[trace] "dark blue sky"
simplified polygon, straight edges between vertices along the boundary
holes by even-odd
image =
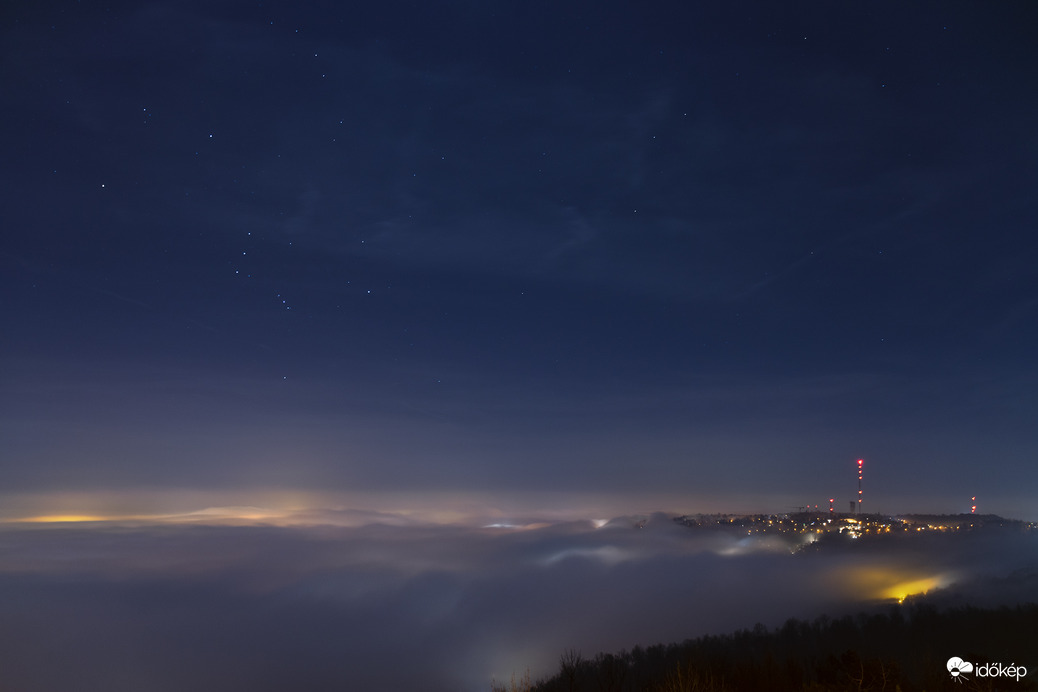
[[[15,3],[0,18],[2,164],[0,476],[7,499],[60,493],[211,492],[341,492],[375,510],[386,493],[412,493],[441,510],[471,496],[494,508],[515,494],[514,511],[545,509],[547,491],[645,509],[782,509],[835,496],[841,507],[856,493],[855,459],[865,457],[869,509],[964,511],[975,494],[985,510],[1035,518],[1038,326],[1038,91],[1038,11],[1029,3],[670,3],[649,8],[627,3],[157,3]]]

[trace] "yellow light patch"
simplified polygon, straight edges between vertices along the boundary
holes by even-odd
[[[939,577],[931,577],[903,582],[891,586],[881,592],[880,597],[886,599],[897,599],[899,603],[904,601],[906,597],[913,595],[925,593],[933,589],[939,588],[945,582]]]
[[[93,515],[65,514],[56,514],[22,518],[9,520],[14,522],[35,523],[61,523],[111,521],[115,517],[109,517]]]
[[[889,566],[864,566],[856,568],[841,570],[841,578],[848,587],[850,595],[855,595],[868,600],[874,599],[903,601],[907,596],[925,593],[934,589],[946,586],[953,581],[953,576],[948,574],[932,574],[921,573],[916,569],[907,569]]]

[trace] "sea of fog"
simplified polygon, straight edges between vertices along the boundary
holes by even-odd
[[[534,679],[555,672],[561,652],[573,648],[587,655],[785,621],[854,612],[904,594],[1021,574],[1038,566],[1038,538],[1033,533],[1001,532],[850,541],[823,549],[798,549],[803,538],[759,538],[738,532],[687,528],[662,515],[609,521],[479,526],[382,521],[355,526],[171,525],[98,522],[6,525],[0,535],[0,688],[24,691],[74,689],[84,692],[222,690],[489,691],[491,680],[506,681],[528,670]],[[1010,600],[1027,597],[1002,587],[997,597]],[[972,597],[990,601],[996,596],[979,590]]]

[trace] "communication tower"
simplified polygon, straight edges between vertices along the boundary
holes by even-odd
[[[857,513],[861,513],[862,493],[862,483],[863,463],[863,459],[859,459],[857,462],[858,466],[858,492],[857,509]]]

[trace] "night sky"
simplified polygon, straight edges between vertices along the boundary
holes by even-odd
[[[562,511],[575,508],[776,511],[835,498],[842,508],[856,493],[856,458],[866,458],[866,510],[963,512],[975,494],[984,510],[1035,519],[1038,388],[1038,165],[1038,12],[1031,3],[675,3],[646,8],[624,3],[15,3],[2,17],[2,406],[0,468],[7,505],[32,513],[60,494],[192,511],[210,504],[276,504],[345,506],[398,511]]]
[[[437,2],[8,2],[0,14],[0,666],[13,690],[351,689],[483,690],[512,671],[550,672],[565,646],[594,652],[834,611],[903,583],[948,584],[967,574],[1038,560],[1038,546],[932,545],[887,556],[863,578],[876,555],[845,555],[824,564],[790,561],[787,546],[706,541],[654,512],[786,512],[806,504],[845,510],[857,493],[857,459],[864,458],[864,511],[965,513],[970,510],[1038,520],[1038,5],[1032,2]]]

